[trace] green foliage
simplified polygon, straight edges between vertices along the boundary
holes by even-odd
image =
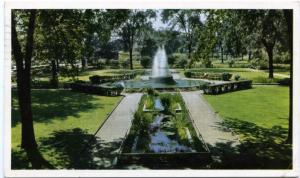
[[[143,113],[143,111],[141,110],[137,110],[134,114],[133,126],[132,126],[134,131],[139,134],[143,135],[147,134],[149,126],[153,119],[153,115],[150,113]]]
[[[119,63],[119,61],[117,60],[110,60],[110,65],[112,69],[119,69],[120,68]]]
[[[141,64],[143,68],[147,68],[150,67],[150,66],[152,62],[152,58],[149,56],[145,56],[141,58],[143,59],[140,60],[140,64]]]
[[[227,73],[222,73],[222,80],[225,81],[229,81],[231,79],[232,75],[233,74]]]
[[[90,82],[93,84],[100,84],[101,82],[101,77],[98,75],[94,75],[90,77],[89,78]]]
[[[150,109],[150,110],[154,109],[154,97],[152,95],[148,95],[144,102],[146,107],[146,109]]]
[[[229,60],[228,64],[230,69],[231,68],[232,68],[235,63],[235,61],[233,60]]]
[[[147,88],[146,91],[148,95],[153,96],[158,96],[159,95],[157,91],[155,89],[151,88]]]
[[[186,68],[186,67],[188,63],[187,59],[183,59],[183,58],[179,60],[177,66],[180,68]]]
[[[237,81],[240,79],[240,75],[236,74],[238,75],[234,75],[234,80]]]
[[[190,78],[192,77],[192,72],[190,71],[185,71],[184,73],[185,77]]]
[[[268,65],[267,61],[262,59],[256,58],[252,60],[251,59],[250,66],[252,68],[262,70],[268,69]]]

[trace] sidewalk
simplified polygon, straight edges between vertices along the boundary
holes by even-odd
[[[232,134],[232,133],[228,128],[224,128],[221,124],[222,120],[219,117],[206,102],[202,96],[200,91],[195,91],[193,92],[181,92],[182,97],[186,104],[187,109],[190,111],[191,119],[193,119],[195,124],[203,138],[203,139],[208,145],[212,146],[216,146],[217,143],[226,143],[230,142],[233,146],[239,144],[238,136]]]

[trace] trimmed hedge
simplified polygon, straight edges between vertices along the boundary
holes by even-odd
[[[110,76],[104,76],[94,75],[90,77],[89,78],[90,82],[93,84],[99,84],[108,82],[112,82],[122,80],[129,80],[135,78],[137,74],[135,73],[131,73],[129,74],[120,75]]]
[[[86,83],[73,83],[70,85],[72,90],[75,91],[92,94],[102,95],[107,96],[119,96],[123,90],[123,88],[121,87],[112,86],[104,85],[98,85]]]
[[[226,83],[218,84],[210,84],[203,86],[204,95],[205,94],[212,94],[212,95],[224,93],[240,90],[252,88],[252,81],[250,80],[244,80],[242,81],[235,81]]]
[[[211,73],[197,72],[187,71],[183,74],[188,78],[198,78],[202,79],[217,80],[229,81],[231,79],[232,75],[233,74],[227,73]]]

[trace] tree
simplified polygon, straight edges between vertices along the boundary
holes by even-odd
[[[129,14],[126,21],[122,24],[118,34],[121,38],[124,44],[125,50],[128,50],[129,52],[130,69],[132,70],[133,68],[133,47],[135,42],[136,42],[138,34],[141,33],[144,28],[146,28],[151,25],[151,23],[149,19],[155,17],[155,15],[154,11],[150,10],[128,10]]]
[[[165,9],[162,14],[164,23],[169,21],[171,24],[171,29],[179,28],[185,35],[186,41],[187,41],[187,45],[186,46],[188,55],[189,63],[189,68],[191,68],[193,62],[192,59],[192,55],[193,47],[195,44],[195,32],[198,27],[202,25],[200,18],[201,11],[199,10],[187,10],[183,9],[179,10],[169,9]]]
[[[280,37],[285,26],[281,23],[283,23],[283,15],[281,11],[279,10],[243,10],[239,11],[238,10],[239,16],[240,16],[244,26],[248,33],[249,34],[255,34],[255,35],[257,39],[252,39],[259,41],[264,47],[268,55],[269,73],[269,78],[273,78],[273,50]]]
[[[22,129],[22,134],[21,147],[27,150],[38,147],[36,143],[33,124],[33,120],[31,104],[31,63],[33,51],[34,41],[33,37],[34,35],[36,15],[36,10],[27,10],[23,12],[26,14],[20,13],[16,10],[13,10],[12,13],[11,23],[12,27],[12,54],[16,62],[17,72],[17,79],[18,97],[21,117]],[[26,38],[24,41],[25,45],[23,46],[19,39],[18,33],[19,27],[20,29],[26,31]],[[17,16],[23,19],[23,24],[17,27],[16,20]],[[24,18],[20,17],[24,15]]]

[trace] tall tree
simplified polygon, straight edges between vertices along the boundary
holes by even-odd
[[[192,59],[193,46],[195,45],[195,33],[197,28],[202,25],[200,18],[201,11],[199,10],[171,9],[165,9],[162,14],[164,23],[165,22],[169,22],[171,25],[171,29],[175,29],[177,28],[184,33],[186,38],[187,44],[186,46],[188,55],[189,63],[189,68],[191,67],[193,62]]]
[[[248,31],[248,34],[255,33],[257,38],[258,39],[252,39],[259,41],[264,47],[268,55],[269,73],[269,78],[273,78],[273,59],[274,53],[273,55],[273,50],[281,35],[283,28],[281,27],[286,27],[282,24],[283,22],[283,16],[281,11],[272,9],[270,10],[244,10],[238,11],[240,17],[246,30]]]
[[[37,147],[37,143],[36,143],[33,124],[33,120],[31,104],[31,63],[33,51],[34,41],[33,37],[34,35],[36,15],[36,10],[29,10],[24,11],[25,15],[25,18],[22,19],[23,25],[24,25],[22,30],[27,30],[26,35],[26,40],[24,40],[25,45],[22,49],[22,43],[20,42],[17,30],[23,27],[17,26],[16,22],[16,18],[18,11],[16,10],[12,10],[11,24],[12,26],[12,53],[14,58],[16,62],[17,72],[17,79],[18,97],[21,116],[22,129],[21,142],[21,147],[28,150]],[[26,17],[28,18],[28,23],[27,21]]]
[[[133,47],[134,45],[137,41],[137,36],[142,32],[143,28],[146,28],[151,25],[151,23],[150,18],[154,18],[156,14],[151,10],[138,10],[134,9],[132,10],[128,10],[129,12],[127,19],[121,26],[120,30],[119,31],[119,35],[121,38],[124,44],[125,49],[129,51],[129,55],[130,67],[131,71],[133,68]]]

